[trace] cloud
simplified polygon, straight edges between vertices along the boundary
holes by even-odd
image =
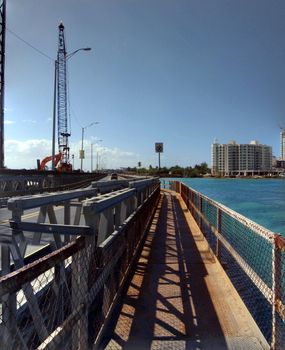
[[[4,124],[9,125],[14,124],[17,122],[10,120],[4,120]]]
[[[9,113],[14,111],[13,108],[5,107],[4,106],[4,111],[5,113]]]
[[[116,148],[111,148],[103,146],[99,142],[99,144],[94,143],[93,148],[93,169],[96,169],[98,161],[99,168],[103,168],[116,169],[121,167],[136,166],[139,159],[139,155],[132,152],[127,151]],[[85,158],[83,162],[83,166],[84,170],[91,170],[91,143],[89,139],[84,142]],[[74,168],[80,168],[79,151],[81,148],[81,141],[75,143],[71,143],[71,154],[74,154]]]
[[[42,159],[46,156],[51,154],[51,141],[43,139],[34,139],[30,140],[23,141],[13,140],[9,140],[5,141],[5,164],[8,168],[12,168],[16,169],[19,168],[33,169],[37,167],[37,159]]]
[[[37,159],[42,159],[47,156],[51,155],[52,149],[51,140],[43,139],[32,139],[30,140],[21,141],[15,140],[9,140],[5,141],[5,165],[9,168],[20,169],[24,168],[29,169],[35,169],[37,166]],[[111,148],[105,147],[100,144],[93,144],[93,169],[95,170],[97,166],[97,159],[98,161],[99,168],[107,168],[114,169],[122,167],[136,166],[138,161],[142,161],[139,155],[129,151],[118,149],[120,148]],[[75,169],[80,168],[79,150],[81,149],[81,141],[70,143],[70,161],[72,161],[72,154],[74,154],[74,165]],[[84,170],[91,170],[91,140],[86,140],[84,145],[85,153],[85,158],[83,162],[83,166]],[[48,162],[47,166],[52,166]]]
[[[38,122],[35,120],[29,119],[25,119],[21,121],[25,123],[29,123],[34,124]]]

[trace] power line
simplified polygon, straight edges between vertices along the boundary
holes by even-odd
[[[51,57],[40,50],[22,38],[17,34],[9,29],[7,27],[6,29],[7,31],[14,36],[19,40],[23,42],[28,46],[43,56],[54,62],[55,60]]]

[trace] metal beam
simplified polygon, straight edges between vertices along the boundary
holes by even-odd
[[[64,235],[81,235],[83,236],[88,235],[92,235],[93,233],[90,228],[89,226],[69,225],[54,224],[46,223],[21,222],[17,222],[10,220],[11,229],[12,228],[17,230],[37,232],[49,234],[55,234],[53,233]]]
[[[75,240],[64,247],[49,254],[28,265],[21,267],[21,268],[2,277],[0,281],[0,297],[8,293],[12,293],[20,290],[22,285],[30,282],[41,274],[50,269],[54,267],[56,263],[61,262],[68,258],[76,253],[84,247],[85,241],[84,237],[80,237]]]

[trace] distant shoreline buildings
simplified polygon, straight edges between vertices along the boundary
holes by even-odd
[[[212,176],[246,176],[265,175],[271,172],[272,166],[272,147],[267,145],[260,144],[258,141],[254,140],[247,144],[237,144],[234,140],[226,144],[221,144],[216,141],[212,144]],[[284,133],[284,144],[283,142],[284,151],[283,155],[285,156],[285,130]]]

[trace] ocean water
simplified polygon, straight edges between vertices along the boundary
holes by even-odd
[[[221,203],[247,217],[268,229],[276,233],[281,233],[285,238],[285,179],[224,179],[202,178],[184,178],[176,180],[183,182],[188,186]],[[172,179],[160,179],[167,182]]]

